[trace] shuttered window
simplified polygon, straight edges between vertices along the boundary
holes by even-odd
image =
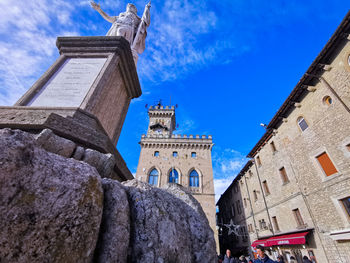
[[[330,159],[326,152],[325,152],[320,155],[316,157],[325,174],[328,176],[332,175],[336,173],[337,173],[337,171],[334,165]]]
[[[293,212],[295,219],[297,223],[297,226],[300,227],[304,226],[304,222],[300,213],[299,209],[294,209]]]

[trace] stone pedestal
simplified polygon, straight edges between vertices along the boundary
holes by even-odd
[[[14,128],[37,133],[45,129],[50,129],[57,135],[70,140],[85,148],[90,148],[100,152],[113,154],[116,161],[114,169],[120,178],[125,179],[133,178],[123,159],[115,148],[126,116],[131,99],[141,96],[141,90],[132,54],[129,43],[122,37],[59,37],[56,43],[60,53],[60,57],[56,61],[43,75],[16,103],[13,107],[0,107],[0,128]]]
[[[91,114],[97,118],[107,133],[113,144],[116,145],[122,128],[131,99],[141,96],[141,90],[132,54],[129,43],[123,37],[59,37],[56,43],[60,53],[60,56],[47,72],[41,77],[15,105],[31,107],[46,108],[50,111],[54,108],[59,109],[58,114],[62,113],[61,108],[78,108],[86,112]]]

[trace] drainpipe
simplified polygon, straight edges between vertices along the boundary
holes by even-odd
[[[266,200],[265,195],[263,190],[261,181],[257,166],[254,158],[252,161],[253,162],[256,169],[257,174],[260,186],[262,192],[263,198],[267,213],[272,232],[273,235],[275,235],[273,227],[270,216],[269,211],[268,209]]]

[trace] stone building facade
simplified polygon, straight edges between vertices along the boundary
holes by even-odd
[[[211,154],[212,146],[213,148],[212,136],[186,135],[178,135],[172,134],[176,126],[175,107],[163,106],[159,105],[157,106],[151,106],[148,111],[149,119],[147,134],[142,136],[140,141],[141,149],[139,161],[136,174],[136,178],[149,183],[157,187],[161,187],[166,184],[171,183],[177,183],[187,188],[200,203],[207,217],[216,239],[218,245],[215,217],[215,200]]]
[[[283,254],[287,260],[292,254],[300,263],[303,255],[315,258],[315,262],[350,262],[350,95],[350,14],[349,12],[334,34],[293,90],[266,128],[266,132],[247,156],[251,159],[238,175],[235,182],[239,187],[243,203],[246,223],[253,249],[258,243],[267,246],[272,257],[278,254]]]
[[[246,223],[246,215],[245,215],[242,197],[241,190],[238,183],[239,177],[236,177],[230,185],[221,196],[217,203],[218,208],[220,212],[217,215],[217,221],[219,238],[220,248],[220,254],[224,255],[227,249],[230,249],[232,256],[237,257],[250,254],[249,248],[251,243],[249,238],[248,229]]]

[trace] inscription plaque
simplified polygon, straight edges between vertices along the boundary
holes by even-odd
[[[67,58],[63,64],[33,98],[28,104],[28,106],[51,107],[79,107],[83,101],[88,92],[101,70],[107,59],[108,58]]]

